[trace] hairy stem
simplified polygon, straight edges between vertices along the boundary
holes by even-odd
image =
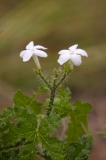
[[[63,76],[58,83],[57,82],[56,88],[59,87],[59,86],[65,79],[69,74],[71,71],[70,69],[68,72],[64,72],[64,75]]]
[[[59,75],[60,72],[57,72],[57,70],[54,70],[54,74],[55,74],[53,81],[53,85],[51,90],[50,99],[49,105],[47,110],[47,114],[49,117],[50,112],[51,112],[54,100],[55,96],[56,89],[57,89],[56,85],[57,79]]]
[[[49,116],[50,112],[51,112],[54,100],[56,88],[54,86],[51,91],[50,98],[49,106],[48,107],[47,112],[47,116]]]
[[[51,85],[49,83],[45,78],[42,72],[40,71],[42,70],[35,70],[35,71],[40,77],[44,82],[45,83],[47,87],[51,89]]]
[[[55,96],[55,94],[56,90],[59,86],[64,80],[66,77],[67,75],[68,77],[68,75],[71,71],[70,69],[68,72],[64,72],[64,75],[63,76],[57,84],[56,85],[58,75],[60,75],[56,72],[55,71],[55,76],[53,86],[51,90],[50,99],[49,105],[47,109],[47,116],[49,116],[52,109],[53,104]]]
[[[48,106],[46,115],[49,116],[53,106],[55,95],[56,90],[59,86],[65,79],[71,71],[72,70],[64,71],[64,73],[62,77],[58,83],[57,84],[57,79],[60,73],[63,73],[59,70],[58,72],[55,68],[54,72],[54,76],[52,80],[53,81],[51,85],[49,82],[50,81],[47,81],[43,75],[44,74],[40,71],[42,70],[35,70],[35,71],[40,77],[46,85],[50,90],[50,101]]]

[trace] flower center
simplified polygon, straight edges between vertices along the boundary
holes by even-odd
[[[31,49],[31,52],[34,52],[34,49]]]
[[[72,51],[70,51],[70,54],[73,55],[75,53]]]

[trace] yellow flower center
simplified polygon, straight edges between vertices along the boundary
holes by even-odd
[[[70,54],[73,55],[75,53],[71,51],[70,50]]]

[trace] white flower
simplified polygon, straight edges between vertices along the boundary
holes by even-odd
[[[78,66],[82,63],[81,56],[85,56],[88,57],[88,55],[85,51],[81,49],[77,49],[78,45],[79,44],[76,44],[74,45],[68,48],[70,49],[66,50],[62,50],[57,54],[60,54],[60,56],[58,60],[58,62],[61,66],[62,65],[69,60],[72,62],[72,66],[73,64],[77,66]]]
[[[39,50],[40,49],[44,49],[42,50],[48,49],[44,47],[39,45],[34,46],[34,42],[32,41],[26,46],[26,50],[25,50],[20,53],[20,57],[24,59],[23,60],[24,62],[28,61],[32,56],[37,66],[37,68],[39,68],[40,70],[41,67],[37,56],[41,57],[45,57],[44,58],[48,56],[46,52]]]

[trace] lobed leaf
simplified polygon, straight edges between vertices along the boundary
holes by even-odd
[[[68,114],[69,114],[70,118],[70,123],[68,125],[67,137],[66,140],[69,145],[69,142],[77,142],[80,137],[85,134],[88,134],[88,129],[87,116],[89,112],[90,112],[92,107],[91,108],[91,104],[87,103],[84,103],[78,100],[77,100],[74,105],[70,105],[70,110]]]
[[[89,155],[90,155],[92,148],[92,140],[91,139],[87,137],[82,137],[84,138],[81,138],[77,141],[79,142],[73,143],[71,143],[69,147],[69,149],[67,155],[67,160],[87,160]]]
[[[70,102],[71,97],[71,93],[69,88],[67,87],[68,88],[62,87],[61,87],[58,94],[57,98],[61,98],[59,99],[65,104],[69,102]]]
[[[22,107],[14,107],[13,122],[9,122],[4,124],[4,129],[0,137],[1,147],[2,153],[3,155],[6,150],[6,153],[9,149],[11,151],[15,147],[19,148],[19,146],[21,146],[21,150],[20,150],[24,156],[24,153],[22,151],[22,146],[24,146],[27,141],[28,143],[28,141],[32,143],[33,149],[31,152],[31,154],[33,150],[33,159],[35,159],[35,146],[37,145],[36,136],[37,122],[36,115],[30,111],[26,108]],[[29,156],[30,158],[30,155],[26,155]],[[21,157],[20,159],[22,159]]]
[[[13,149],[11,150],[10,150],[6,152],[2,152],[2,154],[0,154],[0,160],[19,160],[16,158],[19,152],[19,150]]]
[[[39,114],[42,108],[42,104],[32,99],[34,99],[36,95],[35,93],[31,98],[24,94],[19,90],[14,94],[13,100],[14,102],[15,107],[16,106],[20,106],[18,107],[23,106],[29,108],[31,109],[29,110],[32,110],[35,114]]]
[[[67,115],[69,112],[70,105],[71,93],[69,89],[64,87],[61,87],[57,96],[54,100],[54,112],[58,114],[62,117],[68,116]]]
[[[17,160],[38,160],[37,155],[36,157],[36,153],[35,146],[33,144],[32,142],[32,144],[28,144],[23,146],[21,152],[20,151],[17,157]]]
[[[33,144],[28,144],[28,145],[21,146],[21,150],[18,149],[12,149],[6,152],[2,152],[2,154],[1,153],[0,160],[7,160],[8,159],[8,160],[11,159],[11,160],[38,160],[38,159],[35,153],[37,153],[35,152],[37,150],[33,151],[34,150],[34,147]],[[33,153],[34,151],[35,153]]]
[[[52,160],[58,160],[59,159],[64,160],[63,144],[64,143],[56,138],[52,138],[51,135],[59,128],[60,124],[60,119],[57,115],[53,114],[50,115],[50,116],[42,118],[41,122],[38,121],[34,112],[33,114],[28,108],[22,107],[16,107],[14,106],[13,112],[14,110],[13,118],[13,122],[9,122],[4,124],[4,129],[0,137],[2,154],[2,158],[4,158],[3,155],[5,155],[5,152],[8,152],[8,154],[11,158],[12,160],[12,156],[10,155],[10,151],[12,151],[14,147],[18,148],[19,150],[19,154],[18,152],[14,159],[14,160],[18,158],[19,159],[28,159],[32,158],[32,160],[36,160],[37,159],[36,154],[36,148],[37,144],[41,142],[44,149],[45,151],[46,149],[48,153]],[[27,145],[25,144],[28,143]],[[20,148],[21,145],[21,150]]]
[[[0,115],[0,124],[9,122],[11,118],[13,115],[13,107],[7,107],[9,108],[5,108],[3,114]]]
[[[43,118],[40,125],[38,130],[38,134],[37,135],[40,140],[41,141],[44,148],[47,149],[48,155],[51,156],[52,160],[64,160],[63,142],[59,140],[56,138],[54,138],[50,137],[51,134],[59,128],[60,124],[60,118],[55,114],[51,114],[50,116]]]

